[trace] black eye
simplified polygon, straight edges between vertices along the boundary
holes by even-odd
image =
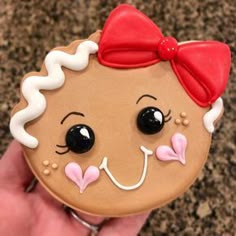
[[[163,127],[165,122],[165,118],[161,110],[155,107],[146,107],[139,112],[137,119],[137,125],[140,131],[146,134],[154,134],[160,132]]]
[[[90,150],[94,144],[95,140],[95,136],[93,130],[88,126],[84,124],[79,124],[72,126],[67,132],[65,140],[66,142],[66,144],[70,150],[76,153],[84,153]]]

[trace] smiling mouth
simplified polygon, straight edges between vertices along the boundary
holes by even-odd
[[[147,174],[148,162],[148,156],[152,155],[153,153],[152,151],[148,149],[143,146],[140,147],[141,150],[144,154],[144,161],[143,170],[141,176],[139,180],[136,184],[128,186],[127,186],[120,184],[118,180],[113,176],[108,167],[108,158],[106,157],[104,157],[100,166],[99,167],[100,170],[104,170],[105,172],[113,183],[119,188],[123,190],[130,191],[128,190],[133,190],[139,188],[143,183],[145,179]]]

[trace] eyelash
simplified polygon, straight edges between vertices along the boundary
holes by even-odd
[[[58,145],[57,143],[56,147],[63,148],[67,148],[67,150],[63,152],[54,151],[58,154],[61,155],[68,153],[70,150],[67,146],[68,145]]]
[[[172,118],[173,117],[169,115],[171,115],[171,111],[170,108],[168,112],[165,116],[164,114],[164,121],[165,123],[169,122]]]

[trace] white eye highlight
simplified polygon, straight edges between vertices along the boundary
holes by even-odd
[[[84,136],[88,138],[90,138],[88,130],[86,128],[82,128],[80,131],[80,133]]]
[[[163,121],[163,114],[162,116],[161,112],[157,111],[153,113],[155,114],[154,115],[155,119],[157,119],[161,124]]]

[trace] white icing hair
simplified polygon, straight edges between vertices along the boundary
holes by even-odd
[[[40,91],[41,89],[46,90],[53,90],[61,87],[64,83],[65,79],[65,75],[62,69],[62,65],[63,66],[71,70],[78,71],[82,70],[88,66],[89,60],[89,55],[97,52],[98,46],[95,42],[91,41],[83,41],[77,48],[76,53],[72,55],[58,50],[53,51],[48,54],[45,59],[45,64],[48,75],[46,76],[31,76],[27,78],[23,81],[21,91],[28,104],[27,107],[19,111],[14,114],[10,121],[10,130],[14,138],[24,145],[30,148],[36,148],[39,143],[37,139],[26,132],[24,127],[26,123],[35,119],[44,113],[46,106],[46,100],[44,96]]]
[[[223,101],[221,97],[220,97],[212,104],[212,108],[205,114],[203,118],[203,122],[205,127],[209,133],[213,133],[215,129],[214,124],[214,123],[219,117],[223,112]]]

